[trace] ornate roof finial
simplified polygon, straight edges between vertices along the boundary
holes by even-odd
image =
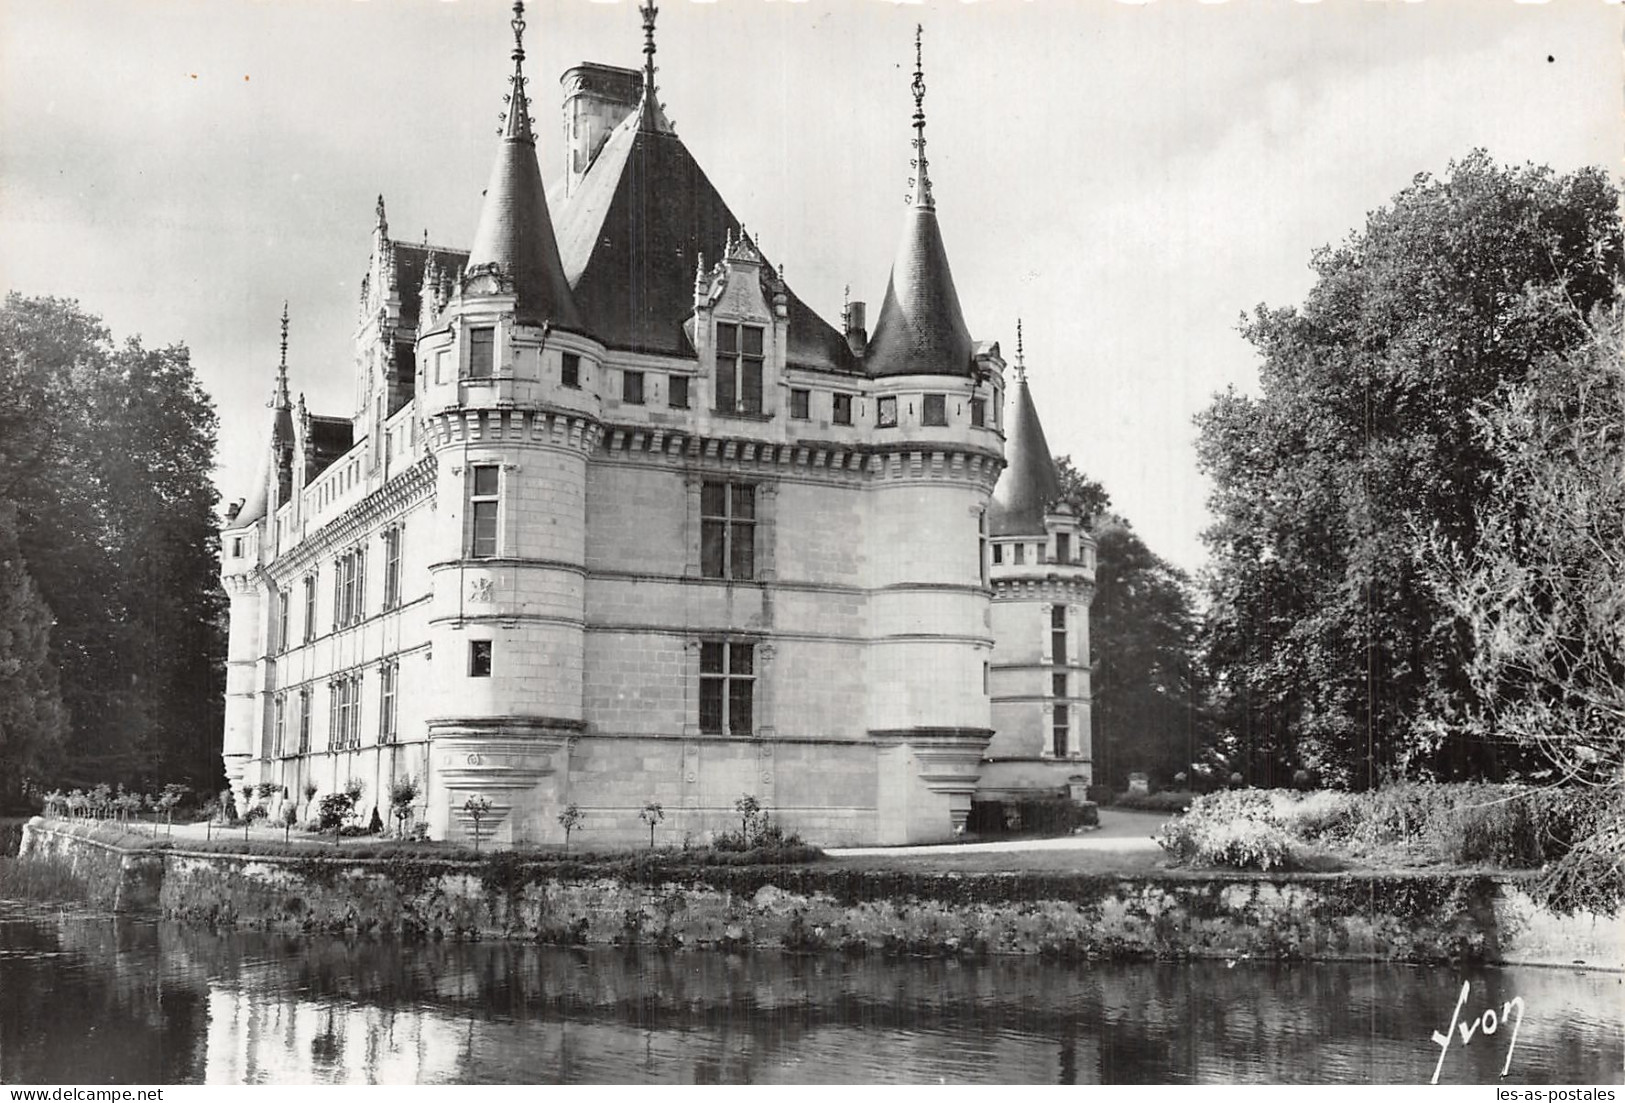
[[[934,208],[926,154],[925,119],[923,105],[926,88],[923,72],[922,47],[923,26],[917,23],[915,40],[916,54],[916,64],[911,89],[915,102],[913,125],[916,135],[912,143],[916,154],[910,164],[915,174],[910,180],[910,186],[914,189],[911,200],[916,207]]]
[[[387,238],[388,230],[384,197],[380,193],[377,198],[375,212],[375,230]]]
[[[500,132],[504,138],[533,141],[528,109],[528,99],[525,94],[526,79],[523,73],[523,62],[526,56],[523,44],[523,34],[526,26],[523,0],[515,0],[513,7],[513,17],[510,23],[516,41],[511,55],[515,66],[511,81],[511,89],[505,100],[509,108],[501,117],[505,125]]]
[[[289,405],[287,358],[289,323],[288,302],[285,300],[280,322],[280,354],[276,385],[272,405],[277,408],[286,409]]]
[[[1022,319],[1018,316],[1017,323],[1017,336],[1016,367],[1019,380],[1026,382],[1026,371],[1024,361],[1024,344]]]
[[[644,71],[643,80],[645,93],[652,97],[655,90],[655,76],[656,70],[654,59],[656,51],[655,36],[656,18],[659,10],[652,0],[646,0],[640,6],[645,39],[643,48],[644,58]]]

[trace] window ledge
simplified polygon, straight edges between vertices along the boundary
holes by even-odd
[[[757,413],[713,409],[712,413],[717,417],[743,421],[766,422],[773,420],[775,415],[767,412]]]

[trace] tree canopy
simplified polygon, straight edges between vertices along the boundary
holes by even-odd
[[[14,506],[19,554],[56,622],[49,639],[49,660],[57,675],[68,728],[54,772],[65,783],[177,781],[212,790],[217,776],[223,640],[215,509],[217,497],[209,477],[214,461],[216,416],[182,345],[148,350],[135,337],[117,346],[101,322],[70,300],[12,295],[0,310],[0,499]]]
[[[1422,770],[1449,776],[1501,775],[1514,765],[1503,748],[1442,719],[1460,712],[1469,698],[1472,643],[1462,623],[1424,576],[1431,538],[1471,552],[1479,535],[1478,506],[1505,462],[1475,428],[1475,412],[1503,401],[1508,389],[1529,383],[1535,366],[1586,342],[1585,315],[1614,296],[1621,255],[1617,194],[1602,171],[1501,166],[1477,150],[1438,178],[1422,174],[1341,246],[1314,254],[1315,284],[1302,307],[1259,308],[1242,322],[1242,332],[1261,354],[1261,395],[1223,394],[1198,418],[1200,463],[1213,482],[1207,659],[1226,750],[1258,782],[1308,767],[1324,782],[1369,785],[1391,771]]]

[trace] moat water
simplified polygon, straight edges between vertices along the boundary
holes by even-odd
[[[1625,976],[1561,968],[1450,969],[1331,963],[1068,964],[1009,957],[976,963],[800,957],[785,954],[561,949],[518,944],[402,944],[390,941],[220,932],[0,901],[0,1083],[938,1083],[1427,1082],[1438,1068],[1440,1083],[1619,1083],[1625,1066]],[[1522,1019],[1504,1082],[1517,1004],[1521,998]],[[1448,1051],[1433,1040],[1456,1018]]]

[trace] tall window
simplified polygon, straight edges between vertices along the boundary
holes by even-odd
[[[1025,545],[1018,543],[1013,545],[1013,549],[1014,557],[1013,561],[1015,565],[1020,565],[1024,564],[1024,559]]]
[[[303,603],[304,607],[303,624],[303,641],[307,643],[313,640],[316,634],[315,615],[316,603],[317,575],[314,571],[303,578]]]
[[[716,407],[719,412],[757,414],[762,412],[763,368],[763,327],[718,323],[717,328]]]
[[[622,396],[622,401],[627,404],[643,405],[645,401],[644,394],[644,372],[627,370],[622,372],[623,391]]]
[[[1064,564],[1072,562],[1071,534],[1062,532],[1056,534],[1056,561]]]
[[[471,640],[470,644],[469,659],[469,677],[487,678],[492,676],[492,668],[493,646],[491,640]]]
[[[284,747],[286,723],[286,694],[279,694],[274,697],[273,706],[274,711],[273,744],[272,754],[276,757],[282,756],[285,752]]]
[[[713,734],[749,735],[753,730],[754,644],[704,640],[701,645],[699,710],[701,732]]]
[[[279,653],[286,650],[289,644],[291,633],[289,629],[290,602],[288,592],[279,587],[276,592],[276,605],[275,622],[272,628],[274,636],[272,651]]]
[[[580,357],[576,354],[563,352],[561,362],[561,385],[572,389],[580,387]]]
[[[362,619],[364,608],[365,578],[365,546],[349,550],[335,560],[334,615],[335,628],[346,626]]]
[[[710,578],[754,579],[754,562],[756,515],[755,508],[755,487],[751,485],[706,481],[702,486],[701,503],[702,525],[702,576]]]
[[[986,423],[986,400],[978,398],[973,398],[970,403],[970,418],[972,427],[984,427]]]
[[[1065,665],[1067,661],[1067,606],[1057,603],[1051,607],[1051,643],[1052,661],[1057,665]]]
[[[834,423],[840,425],[853,425],[852,402],[852,394],[835,393],[832,397],[832,418]]]
[[[302,754],[307,753],[310,749],[311,719],[311,694],[309,689],[301,689],[298,696],[299,702],[298,735],[298,752]]]
[[[469,378],[486,379],[492,377],[494,365],[494,327],[476,327],[469,330]]]
[[[498,465],[477,465],[472,468],[470,487],[470,504],[469,555],[475,558],[488,558],[497,555],[498,544],[499,469]]]
[[[380,666],[380,711],[379,742],[385,744],[394,742],[397,737],[397,704],[398,660],[391,659]]]
[[[1003,546],[995,543],[992,547],[992,563],[1000,566],[1003,562]]]
[[[1053,735],[1052,752],[1057,757],[1064,757],[1069,754],[1070,716],[1069,706],[1064,703],[1056,703],[1053,708]]]
[[[946,396],[942,394],[927,394],[923,396],[922,417],[922,423],[927,426],[947,426],[946,403]]]
[[[351,749],[359,746],[360,697],[363,676],[358,672],[338,676],[330,685],[330,746],[334,749]]]
[[[686,376],[674,376],[669,377],[668,398],[668,404],[671,408],[680,409],[688,409],[690,402],[690,379]]]
[[[383,535],[385,554],[383,608],[388,609],[395,608],[400,602],[400,581],[401,547],[403,528],[398,525],[385,530]]]

